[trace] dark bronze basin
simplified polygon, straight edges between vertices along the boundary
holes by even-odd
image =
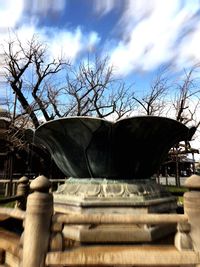
[[[189,128],[182,124],[174,120],[162,117],[148,116],[139,116],[120,120],[114,123],[101,119],[86,117],[75,117],[59,119],[48,122],[42,125],[36,130],[35,135],[37,141],[45,146],[50,152],[57,165],[67,177],[86,178],[129,179],[148,179],[156,172],[160,165],[166,157],[169,150],[173,145],[180,141],[189,139],[191,134]]]

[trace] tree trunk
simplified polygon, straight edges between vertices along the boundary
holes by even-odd
[[[176,172],[175,176],[176,186],[179,187],[180,187],[180,182],[179,167],[179,159],[177,154],[176,156]]]
[[[49,121],[50,119],[50,118],[47,112],[46,111],[46,110],[42,101],[35,93],[32,93],[32,95],[39,107],[46,121]]]
[[[36,129],[39,125],[39,122],[33,110],[29,104],[25,97],[21,91],[17,86],[15,83],[11,83],[11,86],[13,90],[16,94],[17,98],[21,104],[23,108],[27,113],[28,114],[29,114],[33,123]]]

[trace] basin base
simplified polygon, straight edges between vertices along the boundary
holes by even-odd
[[[56,212],[70,214],[93,214],[97,213],[110,214],[125,214],[123,215],[134,214],[161,213],[175,213],[177,206],[177,198],[172,196],[163,187],[150,180],[136,181],[97,179],[79,179],[69,178],[65,184],[60,186],[54,194],[54,204]],[[167,225],[167,221],[165,225],[160,226],[141,224],[143,225],[131,225],[123,224],[107,225],[103,224],[95,225],[65,225],[63,232],[66,239],[72,240],[81,243],[127,243],[150,242],[160,239],[175,231],[175,225]]]
[[[173,225],[150,226],[144,225],[122,225],[124,224],[118,225],[106,225],[100,224],[102,225],[82,225],[74,226],[76,225],[64,226],[63,233],[66,239],[73,240],[79,243],[138,243],[146,243],[153,242],[157,240],[161,239],[175,232],[177,226]]]

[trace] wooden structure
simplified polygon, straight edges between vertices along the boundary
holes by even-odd
[[[17,208],[13,209],[7,208],[0,208],[0,220],[3,221],[12,217],[17,219],[23,221],[24,229],[23,233],[16,233],[2,229],[0,231],[0,262],[1,266],[19,267],[24,267],[83,266],[124,266],[122,267],[139,266],[200,266],[200,227],[199,223],[200,217],[200,176],[194,175],[187,179],[186,185],[190,190],[184,194],[185,213],[181,215],[175,214],[157,214],[125,215],[115,214],[109,215],[101,213],[88,215],[80,214],[69,215],[57,213],[53,204],[53,197],[49,190],[51,185],[48,179],[43,176],[39,176],[31,183],[30,187],[32,192],[27,199],[27,207],[26,212]],[[92,223],[93,225],[101,223],[110,224],[153,224],[165,224],[166,222],[170,224],[177,223],[177,232],[175,236],[173,244],[142,245],[132,244],[126,245],[104,244],[106,245],[96,244],[85,245],[79,244],[72,244],[65,237],[63,230],[64,226],[70,224],[83,224]],[[18,197],[26,196],[28,188],[27,180],[23,178],[19,184]]]
[[[64,176],[54,163],[50,156],[45,150],[40,148],[33,144],[33,131],[25,131],[25,129],[19,129],[13,126],[11,117],[10,113],[5,110],[0,109],[0,179],[5,181],[0,182],[0,194],[5,190],[1,186],[4,183],[6,188],[6,196],[11,196],[15,194],[16,190],[16,185],[17,181],[22,175],[26,175],[30,178],[36,177],[41,171],[46,175],[51,175],[57,178],[64,178]]]
[[[186,144],[184,145],[180,143],[177,147],[174,147],[169,151],[168,156],[164,163],[160,166],[160,172],[163,176],[167,176],[167,175],[171,176],[182,177],[188,177],[192,175],[195,171],[195,159],[194,154],[199,154],[199,150],[190,147],[190,144]],[[189,153],[191,156],[191,158],[188,158]]]
[[[17,188],[18,184],[20,181],[20,179],[12,179],[12,183],[10,185],[10,180],[8,179],[0,179],[0,188],[2,188],[1,193],[1,195],[4,195],[4,197],[15,196],[17,192]],[[49,179],[51,183],[51,186],[50,190],[52,191],[56,191],[59,185],[65,183],[66,179]],[[33,179],[29,179],[30,183]],[[10,189],[11,193],[10,195],[9,191]]]

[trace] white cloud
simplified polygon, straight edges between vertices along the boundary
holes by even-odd
[[[20,19],[23,9],[24,5],[24,1],[22,0],[1,0],[0,3],[0,27],[1,31],[5,31],[4,30],[10,27],[14,27],[19,19]]]
[[[126,75],[135,70],[141,70],[148,71],[154,69],[171,60],[184,61],[192,60],[197,58],[200,59],[198,48],[200,45],[200,36],[199,38],[200,25],[196,26],[194,22],[191,25],[193,17],[199,8],[199,4],[197,0],[191,1],[171,0],[167,1],[153,0],[148,2],[145,0],[127,0],[124,11],[117,26],[118,29],[123,30],[122,36],[122,40],[118,43],[117,47],[113,47],[110,53],[111,59],[111,63],[116,66],[118,75]],[[189,26],[194,30],[184,38],[182,43],[179,39],[184,29]]]
[[[88,40],[86,46],[88,51],[93,52],[91,51],[95,50],[96,45],[100,42],[101,39],[97,32],[91,31],[93,32],[90,32]]]
[[[16,30],[14,30],[14,34],[15,32],[21,42],[23,43],[27,43],[27,40],[29,40],[34,36],[32,35],[37,34],[37,31],[34,25],[32,24],[28,25],[23,25]],[[12,37],[12,31],[11,33],[11,39]]]
[[[67,0],[36,0],[28,1],[24,0],[24,4],[25,4],[27,10],[31,11],[32,14],[40,14],[44,15],[48,13],[48,12],[52,12],[54,13],[62,11],[64,9],[67,2]]]
[[[116,5],[119,5],[119,0],[95,0],[97,1],[93,1],[94,8],[96,13],[101,16],[105,15],[110,12],[115,8],[116,8]]]
[[[71,60],[75,59],[78,54],[82,49],[82,33],[79,27],[74,32],[62,31],[55,32],[55,35],[49,39],[52,39],[48,42],[52,55],[52,56],[56,58],[62,56]]]
[[[100,38],[96,32],[83,33],[80,28],[81,27],[77,27],[75,31],[73,32],[61,30],[61,31],[53,31],[56,33],[55,36],[48,41],[53,57],[58,57],[62,55],[65,58],[67,58],[73,61],[75,60],[79,53],[93,50],[93,48],[97,45],[100,40]]]

